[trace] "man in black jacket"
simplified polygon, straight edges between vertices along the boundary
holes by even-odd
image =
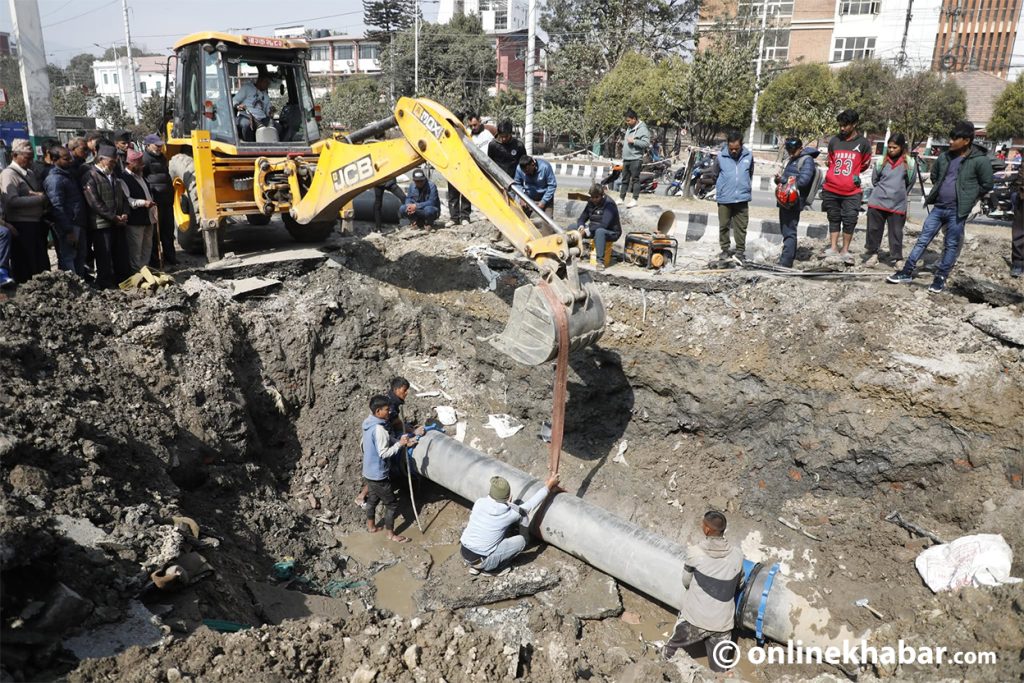
[[[513,136],[513,126],[511,121],[506,120],[499,123],[497,127],[497,136],[489,144],[487,151],[488,157],[492,160],[508,175],[510,179],[514,179],[519,160],[527,155],[525,147],[521,141]]]
[[[605,195],[605,186],[596,182],[590,189],[588,202],[577,221],[575,228],[580,231],[581,236],[594,239],[594,254],[596,254],[596,270],[603,270],[606,244],[613,244],[621,235],[621,226],[618,208],[614,201]]]
[[[158,242],[162,247],[164,264],[177,265],[173,211],[174,192],[166,158],[163,153],[163,141],[158,134],[149,134],[144,139],[144,177],[157,207],[158,215],[157,233],[154,237],[150,262],[155,267],[160,267],[158,255]]]

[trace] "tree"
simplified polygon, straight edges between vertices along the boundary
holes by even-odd
[[[374,77],[364,76],[353,76],[345,79],[320,100],[322,118],[326,123],[349,131],[357,129],[369,123],[386,117],[390,109],[383,95],[380,81]]]
[[[419,95],[434,99],[455,111],[483,110],[489,99],[488,89],[496,84],[497,58],[490,37],[483,33],[480,17],[457,15],[446,25],[423,23],[420,30]],[[413,30],[405,30],[393,37],[381,57],[385,84],[394,82],[396,94],[414,94],[414,67]]]
[[[836,76],[838,84],[838,110],[851,108],[857,111],[860,117],[859,129],[868,132],[883,132],[887,128],[889,113],[889,103],[896,84],[896,76],[891,67],[877,59],[866,59],[852,62],[838,71]]]
[[[577,53],[576,57],[587,57],[578,64],[587,68],[598,67],[602,73],[610,71],[628,51],[643,54],[655,59],[672,54],[688,53],[692,48],[698,5],[697,0],[548,0],[540,25],[549,36],[552,48],[558,51],[570,45],[585,46],[587,50]]]
[[[121,103],[118,99],[111,96],[107,96],[96,100],[95,116],[99,119],[103,120],[107,128],[115,130],[119,130],[127,128],[132,123],[132,119],[128,116]]]
[[[375,41],[382,47],[390,44],[393,36],[411,27],[415,17],[415,6],[412,0],[363,0],[363,23],[368,27],[373,27],[374,30],[367,28],[366,37]]]
[[[518,90],[505,90],[499,92],[487,105],[484,111],[498,121],[508,120],[512,122],[514,126],[523,127],[525,123],[525,93]]]
[[[127,47],[123,44],[116,44],[111,47],[106,49],[99,59],[101,61],[111,61],[117,58],[125,58],[127,55]],[[141,44],[133,44],[132,49],[132,58],[147,56],[160,56],[162,53],[149,51],[145,45]]]
[[[1009,138],[1024,137],[1024,74],[1020,74],[1016,81],[1008,86],[996,101],[992,117],[986,126],[987,137],[992,140],[1001,140]]]
[[[966,116],[966,96],[964,90],[953,80],[943,78],[935,72],[926,71],[908,75],[897,79],[890,94],[886,110],[887,118],[891,120],[891,131],[905,133],[912,149],[932,135],[945,135],[955,123]]]
[[[587,101],[584,115],[587,132],[603,135],[619,129],[623,124],[624,112],[626,108],[633,108],[643,120],[650,121],[655,107],[659,105],[656,100],[657,91],[649,85],[651,80],[655,78],[656,67],[653,61],[647,57],[634,52],[628,52],[623,55],[613,69],[607,73],[591,92]]]
[[[824,64],[803,64],[789,68],[773,79],[761,93],[758,104],[758,119],[761,127],[782,136],[793,135],[807,139],[819,137],[835,125],[838,85],[830,68]]]
[[[86,116],[88,112],[89,98],[82,89],[71,86],[63,87],[62,86],[51,87],[51,99],[54,116]]]
[[[87,53],[82,53],[72,57],[65,71],[70,84],[87,88],[91,91],[95,91],[95,86],[94,73],[92,68],[93,62],[97,59],[94,55]]]
[[[711,144],[718,133],[731,128],[743,130],[750,124],[756,78],[755,63],[758,47],[757,42],[744,32],[720,33],[708,49],[698,53],[694,60],[686,82],[682,108],[680,115],[695,139],[702,144]]]
[[[0,81],[7,93],[7,105],[0,109],[0,121],[12,121],[25,122],[27,119],[21,84],[19,63],[17,58],[9,56],[0,56]]]
[[[164,125],[167,115],[164,110],[164,95],[155,91],[140,102],[139,109],[140,123],[132,129],[138,135],[144,135],[156,132],[163,136],[165,132]],[[174,92],[172,88],[167,94],[167,102],[169,107],[173,107],[174,97]]]

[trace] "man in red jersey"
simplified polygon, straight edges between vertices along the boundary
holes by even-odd
[[[826,251],[826,256],[840,255],[847,264],[854,263],[849,249],[857,222],[862,198],[860,174],[867,170],[871,162],[871,146],[868,140],[856,131],[859,115],[855,110],[847,109],[837,115],[840,130],[839,134],[831,138],[828,145],[828,161],[822,191],[822,208],[826,212],[829,225],[830,246]],[[841,249],[838,244],[840,231],[843,237]]]

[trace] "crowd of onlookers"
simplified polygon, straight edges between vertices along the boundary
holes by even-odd
[[[50,269],[48,243],[53,242],[59,270],[71,271],[102,288],[112,287],[147,265],[158,267],[176,264],[173,222],[173,189],[160,135],[149,134],[137,145],[128,131],[117,134],[112,140],[99,131],[70,139],[65,146],[55,139],[44,140],[37,153],[28,139],[15,139],[10,146],[10,159],[0,159],[0,282],[0,288],[25,282],[33,276]]]
[[[964,238],[965,224],[977,202],[994,188],[993,160],[985,148],[975,142],[975,126],[969,121],[958,122],[949,133],[949,148],[936,158],[930,169],[931,188],[923,198],[929,212],[919,237],[908,255],[904,259],[903,234],[910,194],[921,172],[916,157],[910,153],[906,137],[897,131],[889,136],[883,157],[872,162],[872,145],[858,130],[859,116],[855,110],[843,110],[837,117],[839,132],[829,140],[821,190],[822,209],[827,215],[830,242],[823,255],[851,264],[855,263],[850,248],[863,203],[862,173],[871,172],[872,191],[868,199],[864,263],[871,266],[879,262],[883,234],[888,231],[888,262],[896,271],[886,279],[891,284],[911,283],[915,269],[929,244],[943,231],[943,248],[928,291],[941,293],[960,253]],[[732,131],[703,179],[715,184],[719,218],[721,259],[745,260],[745,241],[755,162],[739,131]],[[796,254],[797,228],[802,210],[814,199],[815,171],[819,150],[792,136],[783,143],[788,157],[781,172],[775,176],[776,194],[783,245],[779,266],[792,267]],[[1012,234],[1011,277],[1018,278],[1024,275],[1024,221],[1022,176],[1019,172],[1013,182],[1014,220]]]

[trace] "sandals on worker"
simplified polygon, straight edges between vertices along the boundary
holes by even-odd
[[[404,544],[410,542],[410,538],[395,534],[393,534],[388,537],[391,541],[401,544]]]

